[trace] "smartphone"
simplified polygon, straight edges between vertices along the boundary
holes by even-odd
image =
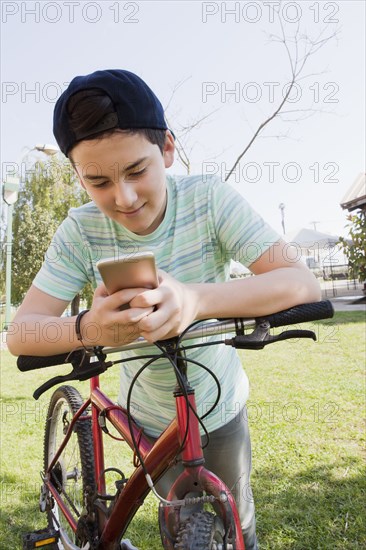
[[[158,287],[158,277],[155,262],[155,258],[153,252],[138,252],[120,256],[117,258],[110,258],[98,261],[96,265],[109,294],[112,294],[119,290],[130,288],[142,288],[153,289]]]

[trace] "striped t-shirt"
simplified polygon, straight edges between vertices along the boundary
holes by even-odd
[[[280,238],[248,204],[243,197],[228,185],[215,177],[189,176],[167,176],[167,206],[164,218],[158,228],[150,234],[142,236],[134,234],[104,215],[93,202],[70,210],[68,218],[59,227],[46,254],[45,261],[34,281],[35,286],[46,293],[63,300],[71,300],[89,280],[94,286],[102,282],[95,263],[100,259],[116,257],[122,254],[147,251],[154,252],[157,266],[183,283],[206,283],[223,282],[229,279],[230,260],[234,259],[248,266]],[[219,379],[222,393],[218,407],[205,418],[205,426],[210,432],[230,421],[240,411],[248,396],[248,381],[235,350],[225,346],[208,346],[189,353],[189,358],[202,363],[212,370]],[[170,363],[160,360],[143,371],[132,390],[133,415],[149,435],[158,436],[176,413],[172,393],[175,386],[175,376]],[[216,384],[206,371],[198,366],[190,364],[188,374],[191,385],[195,389],[199,415],[208,411],[216,398]],[[119,399],[120,404],[126,405],[127,393],[132,379],[144,362],[140,360],[122,366]],[[143,349],[143,354],[149,355],[157,349],[153,347]],[[141,350],[124,353],[142,355]]]

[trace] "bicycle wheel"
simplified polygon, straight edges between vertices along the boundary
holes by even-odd
[[[182,524],[179,530],[174,548],[176,550],[216,550],[220,548],[229,550],[226,544],[224,547],[224,541],[225,529],[219,517],[212,513],[205,511],[192,514],[187,521]],[[234,547],[230,543],[230,548]]]
[[[91,428],[91,420],[81,420],[75,423],[75,428],[65,448],[61,454],[51,473],[51,481],[74,516],[75,521],[79,522],[77,534],[74,533],[53,497],[49,494],[46,499],[47,504],[46,508],[49,527],[56,529],[62,529],[71,542],[80,546],[89,542],[91,546],[95,535],[96,527],[83,520],[82,515],[86,509],[86,495],[95,493],[96,487],[94,465],[93,443]],[[84,402],[78,391],[70,386],[60,386],[51,397],[46,421],[44,445],[44,467],[46,471],[56,452],[64,438],[72,418]],[[59,548],[64,549],[63,543],[59,542]]]

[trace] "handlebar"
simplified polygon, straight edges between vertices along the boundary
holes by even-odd
[[[326,300],[313,303],[302,304],[276,313],[253,319],[244,318],[230,319],[223,319],[216,321],[211,321],[203,322],[185,333],[181,340],[190,340],[198,338],[206,338],[210,336],[231,333],[237,333],[239,322],[242,329],[255,327],[265,322],[268,323],[268,328],[272,328],[325,319],[333,317],[334,313],[333,307],[330,301]],[[95,351],[91,349],[86,353],[85,349],[79,348],[74,351],[52,356],[19,356],[17,360],[17,366],[20,371],[24,372],[36,369],[70,363],[81,367],[85,361],[87,365],[91,356],[95,355]],[[103,348],[103,355],[129,350],[138,349],[153,345],[142,338],[140,338],[131,343],[117,347],[107,347]]]
[[[290,325],[324,319],[333,317],[334,311],[332,304],[329,300],[328,300],[305,304],[297,306],[281,311],[277,313],[265,316],[264,319],[269,322],[271,328]]]

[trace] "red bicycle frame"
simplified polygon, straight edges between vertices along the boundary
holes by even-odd
[[[200,490],[216,498],[216,507],[219,507],[224,524],[231,522],[234,526],[236,545],[236,550],[245,550],[238,513],[233,496],[223,482],[211,472],[205,469],[198,421],[193,412],[196,408],[193,389],[188,397],[190,404],[189,409],[184,395],[176,395],[176,417],[155,442],[151,441],[132,420],[132,428],[141,457],[152,480],[156,482],[171,465],[185,437],[185,443],[181,455],[184,470],[173,485],[166,500],[181,500],[190,492]],[[101,390],[99,384],[99,375],[90,379],[90,397],[73,417],[63,441],[50,464],[45,476],[45,482],[53,497],[74,532],[77,528],[77,521],[66,503],[51,481],[51,471],[57,462],[73,431],[76,422],[91,417],[82,415],[91,404],[95,468],[95,477],[99,494],[105,494],[106,489],[104,469],[103,434],[98,419],[101,413],[107,418],[133,451],[134,445],[129,426],[127,410],[115,405]],[[114,550],[118,547],[116,542],[121,539],[134,515],[143,502],[150,490],[143,468],[139,464],[117,497],[110,515],[99,515],[99,526],[100,532],[99,547],[105,550]],[[176,507],[165,506],[163,514],[167,525],[173,524],[176,513]]]

